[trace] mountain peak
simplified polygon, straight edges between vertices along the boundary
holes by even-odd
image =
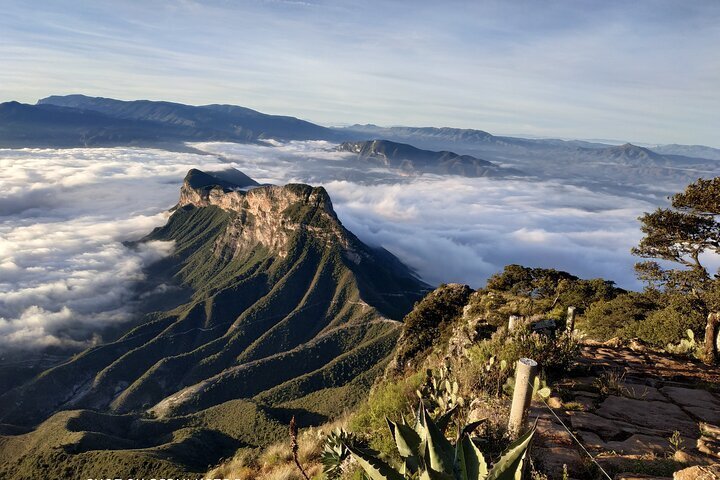
[[[213,206],[232,213],[235,218],[226,233],[215,245],[216,254],[234,257],[259,244],[283,257],[288,254],[292,237],[301,231],[307,231],[311,237],[328,245],[338,244],[346,255],[357,263],[362,256],[358,252],[359,241],[342,226],[335,213],[329,196],[324,188],[301,184],[290,184],[283,186],[267,185],[261,186],[241,172],[234,169],[209,173],[192,168],[185,177],[176,209],[190,206],[200,208]]]
[[[604,161],[611,161],[621,165],[633,165],[637,166],[653,164],[665,164],[669,162],[668,158],[649,149],[629,143],[620,145],[610,146],[603,148],[595,148],[579,147],[577,152]]]
[[[387,167],[396,168],[409,173],[423,173],[454,174],[469,177],[494,176],[506,174],[520,174],[520,172],[502,168],[496,164],[468,155],[461,155],[448,151],[439,151],[423,150],[408,144],[379,139],[365,141],[345,142],[338,147],[339,151],[351,152],[357,154],[359,158],[379,163]]]
[[[628,142],[614,148],[627,151],[649,151],[648,149],[640,146],[635,145],[631,143]]]
[[[191,188],[198,189],[217,186],[222,188],[231,190],[259,186],[259,183],[238,170],[231,168],[223,170],[215,171],[208,173],[193,168],[189,170],[184,180]]]
[[[603,150],[612,156],[610,157],[621,155],[633,159],[660,159],[662,156],[646,148],[629,143],[624,144],[619,146],[611,147]]]

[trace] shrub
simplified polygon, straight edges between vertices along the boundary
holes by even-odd
[[[472,294],[467,313],[472,316],[480,318],[492,325],[498,327],[506,324],[509,314],[530,317],[536,315],[559,320],[564,320],[568,306],[575,306],[579,314],[592,304],[601,300],[608,301],[624,291],[615,287],[613,282],[601,279],[582,280],[568,273],[552,269],[532,268],[515,265],[507,265],[503,272],[493,275],[488,281],[485,289]]]
[[[580,279],[566,272],[560,271],[553,269],[531,268],[513,264],[505,266],[503,272],[492,275],[487,282],[486,289],[507,292],[517,295],[535,298],[547,298],[552,296],[556,293],[558,286],[561,282],[576,281]]]
[[[529,325],[522,325],[510,334],[504,328],[499,330],[488,340],[483,341],[467,350],[470,363],[468,374],[475,379],[475,389],[494,395],[501,395],[502,387],[514,373],[514,367],[519,359],[525,357],[537,361],[543,375],[549,379],[565,372],[573,359],[579,351],[579,344],[572,335],[565,333],[555,336],[547,335],[530,331]]]
[[[433,347],[448,339],[449,331],[449,326],[453,320],[461,316],[472,291],[467,285],[450,284],[441,286],[429,294],[415,306],[412,312],[407,315],[404,320],[403,332],[398,343],[398,350],[396,355],[397,369],[401,371],[407,368],[409,363],[419,364]]]
[[[650,312],[646,318],[626,327],[622,337],[637,337],[655,346],[663,347],[671,343],[676,343],[683,339],[688,329],[696,333],[702,332],[705,324],[705,317],[702,312],[695,308],[691,302],[686,300],[675,299],[663,308]]]
[[[358,435],[367,438],[369,446],[383,454],[390,456],[394,454],[394,441],[387,429],[386,417],[395,418],[400,418],[407,414],[411,414],[417,398],[415,393],[425,377],[419,372],[411,376],[395,381],[387,381],[379,385],[376,389],[372,391],[368,399],[359,408],[356,414],[351,420],[349,426],[350,430]]]
[[[609,301],[598,301],[586,311],[582,325],[589,335],[602,340],[617,337],[626,339],[637,338],[658,347],[664,347],[669,344],[676,344],[684,338],[688,329],[692,330],[694,334],[702,336],[705,324],[705,311],[698,301],[687,295],[660,292],[656,290],[648,290],[642,293],[632,292],[621,295]]]
[[[589,335],[602,340],[606,340],[616,336],[620,336],[627,327],[646,318],[648,314],[657,307],[656,301],[641,293],[631,292],[616,297],[611,300],[601,300],[591,305],[585,313],[583,327]]]
[[[519,265],[509,265],[504,268],[503,272],[493,275],[486,284],[486,288],[491,291],[506,292],[516,296],[528,297],[537,300],[551,300],[546,306],[546,311],[551,309],[558,305],[573,305],[580,308],[584,308],[601,299],[610,299],[623,291],[614,286],[614,282],[602,279],[583,280],[566,272],[553,269],[535,268],[524,267]]]
[[[481,318],[484,321],[495,327],[500,327],[507,324],[509,315],[516,315],[529,317],[537,313],[542,310],[532,298],[519,296],[508,293],[502,293],[483,291],[475,292],[471,297],[467,312],[469,316]]]

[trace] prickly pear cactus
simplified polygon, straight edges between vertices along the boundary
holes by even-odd
[[[443,415],[465,406],[465,400],[459,393],[459,387],[458,382],[454,380],[451,370],[447,363],[434,371],[428,369],[426,381],[416,392],[417,396],[426,403],[428,408],[437,416]]]

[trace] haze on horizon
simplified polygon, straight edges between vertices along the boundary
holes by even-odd
[[[529,2],[408,2],[244,1],[99,1],[81,4],[65,0],[39,4],[3,0],[0,21],[0,89],[3,101],[14,100],[30,103],[51,94],[79,93],[125,99],[160,99],[192,104],[233,103],[269,113],[292,115],[324,124],[362,123],[477,128],[492,132],[571,138],[607,138],[644,143],[686,143],[719,147],[720,107],[720,3],[709,0],[688,3],[659,0],[635,3],[578,1]]]

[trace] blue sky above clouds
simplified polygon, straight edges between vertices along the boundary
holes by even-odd
[[[697,143],[720,147],[720,26],[720,1],[644,1],[640,2],[588,1],[378,2],[310,1],[55,1],[35,2],[0,0],[0,100],[34,101],[50,94],[81,93],[127,99],[145,98],[170,100],[193,104],[233,103],[272,113],[294,115],[324,124],[365,123],[468,127],[499,133],[582,138],[606,138],[651,143]]]

